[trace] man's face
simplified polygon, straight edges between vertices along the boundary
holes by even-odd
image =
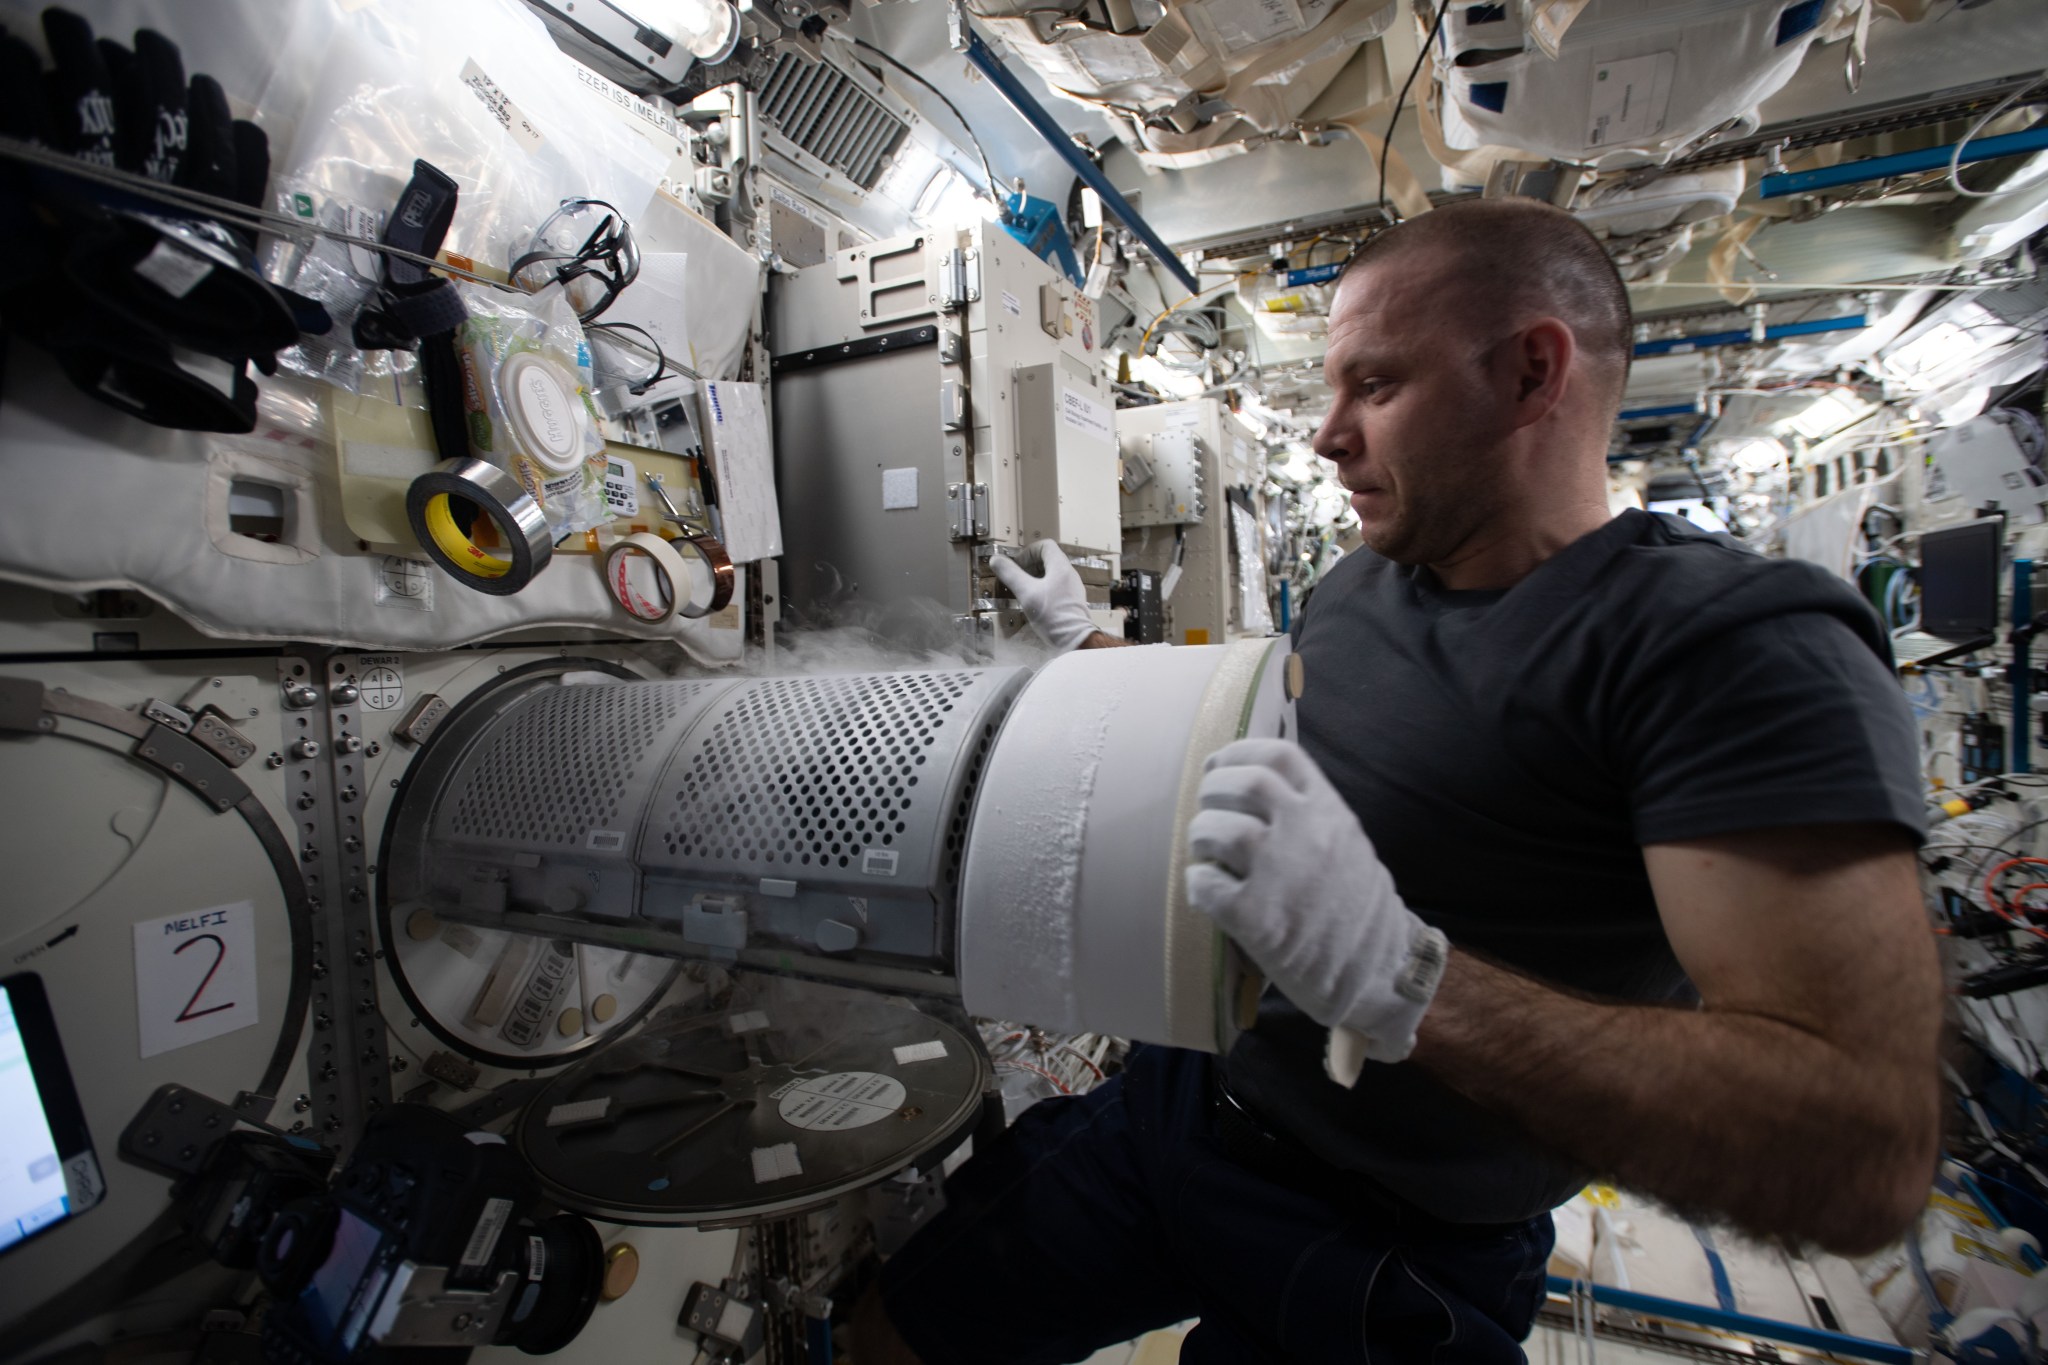
[[[1378,554],[1405,565],[1446,562],[1505,500],[1503,442],[1511,429],[1502,396],[1488,379],[1484,353],[1502,321],[1420,252],[1359,268],[1346,277],[1333,306],[1324,370],[1335,399],[1312,444],[1317,453],[1335,462],[1361,523],[1362,540]]]

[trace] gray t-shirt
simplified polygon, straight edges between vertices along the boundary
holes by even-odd
[[[1874,614],[1844,582],[1805,562],[1769,560],[1672,516],[1629,511],[1572,544],[1507,591],[1446,591],[1427,568],[1402,567],[1362,549],[1334,565],[1295,627],[1308,682],[1298,710],[1301,741],[1357,813],[1409,907],[1452,939],[1539,978],[1613,999],[1682,1000],[1691,991],[1661,929],[1640,846],[1758,828],[1834,822],[1891,822],[1920,837],[1924,812],[1915,724],[1891,670],[1889,643]],[[1354,1089],[1340,1088],[1322,1072],[1325,1031],[1269,989],[1257,1028],[1243,1036],[1225,1064],[1231,1089],[1334,1165],[1363,1172],[1440,1218],[1499,1223],[1533,1216],[1570,1198],[1592,1174],[1541,1149],[1511,1121],[1481,1109],[1411,1064],[1369,1065]]]

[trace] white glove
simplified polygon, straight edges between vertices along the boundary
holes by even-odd
[[[1014,597],[1038,634],[1054,649],[1063,653],[1077,648],[1099,629],[1089,614],[1085,587],[1058,544],[1047,538],[1034,547],[1042,561],[1042,576],[1032,576],[1020,563],[999,554],[990,562],[993,573]]]
[[[1198,793],[1201,808],[1189,823],[1190,859],[1185,879],[1191,906],[1212,917],[1299,1009],[1334,1030],[1328,1069],[1347,1086],[1356,1079],[1357,1064],[1343,1065],[1347,1052],[1383,1062],[1400,1062],[1413,1050],[1418,1024],[1434,997],[1448,957],[1448,940],[1406,908],[1356,816],[1314,762],[1292,741],[1247,738],[1211,754]]]

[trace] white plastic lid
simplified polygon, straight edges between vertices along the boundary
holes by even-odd
[[[520,450],[554,473],[569,473],[585,459],[582,439],[584,418],[575,385],[558,365],[531,351],[521,351],[506,360],[499,379],[507,417]]]

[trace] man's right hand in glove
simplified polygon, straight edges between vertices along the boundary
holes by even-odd
[[[1034,577],[1020,563],[998,554],[991,562],[991,571],[1013,596],[1037,633],[1055,650],[1062,653],[1088,645],[1099,630],[1088,610],[1085,586],[1057,543],[1047,538],[1032,548],[1041,558],[1043,573]],[[1104,634],[1101,643],[1121,643]]]

